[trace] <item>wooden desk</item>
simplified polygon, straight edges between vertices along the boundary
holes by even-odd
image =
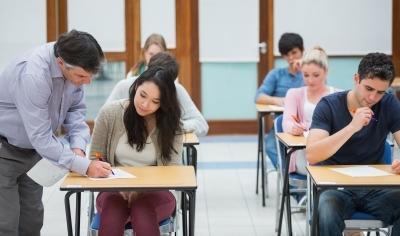
[[[285,170],[283,178],[283,186],[281,200],[279,220],[278,231],[278,235],[281,235],[282,228],[282,224],[285,201],[286,200],[287,224],[289,235],[292,236],[291,210],[290,196],[289,183],[289,169],[290,157],[293,152],[300,149],[304,149],[306,146],[306,138],[303,136],[295,136],[290,134],[284,133],[277,133],[276,136],[279,141],[284,145],[285,152],[284,163],[284,170]]]
[[[375,177],[353,177],[341,174],[332,170],[331,168],[348,167],[352,165],[337,165],[333,166],[308,166],[307,169],[309,173],[311,180],[312,184],[313,202],[313,207],[311,235],[317,235],[318,229],[318,209],[319,197],[322,192],[327,189],[348,188],[354,189],[361,188],[381,189],[394,188],[400,188],[400,175],[396,175]],[[389,172],[391,172],[391,165],[367,165]]]
[[[264,116],[268,114],[282,114],[284,109],[283,107],[272,105],[256,104],[257,115],[258,123],[258,140],[257,163],[256,186],[256,194],[258,194],[259,172],[261,166],[261,177],[262,199],[262,205],[265,206],[265,199],[267,193],[268,198],[268,192],[266,193],[265,188],[268,189],[268,179],[266,173],[267,165],[266,167],[264,148],[264,138],[265,134],[264,125]]]
[[[186,149],[187,164],[190,165],[194,166],[195,170],[196,173],[197,171],[197,150],[195,146],[198,145],[199,145],[199,139],[196,134],[192,132],[193,133],[185,133],[184,136],[183,144]]]
[[[80,221],[81,193],[84,191],[90,191],[94,192],[105,191],[144,191],[167,190],[176,190],[181,191],[188,196],[189,214],[189,220],[188,225],[183,225],[183,235],[187,235],[187,227],[189,230],[189,235],[194,236],[195,208],[195,195],[197,187],[197,182],[193,166],[149,166],[145,167],[118,167],[136,176],[136,178],[128,179],[93,180],[75,173],[70,173],[61,185],[60,188],[61,191],[68,191],[65,196],[65,202],[68,236],[73,236],[70,203],[69,197],[74,193],[76,194],[75,236],[80,234]],[[183,201],[182,218],[186,218],[186,205]],[[186,196],[181,200],[186,201]]]

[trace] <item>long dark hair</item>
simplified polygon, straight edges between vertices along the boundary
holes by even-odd
[[[130,88],[129,97],[130,102],[125,111],[123,119],[128,138],[128,142],[131,146],[136,145],[136,151],[142,151],[146,143],[146,140],[149,134],[146,128],[144,116],[143,117],[138,114],[134,105],[134,98],[137,91],[137,88],[145,82],[152,82],[157,85],[160,91],[160,108],[155,112],[157,133],[157,141],[161,154],[161,159],[164,164],[171,160],[171,156],[172,152],[178,153],[173,146],[175,135],[181,132],[181,125],[180,121],[181,111],[177,98],[173,75],[169,71],[162,67],[157,67],[155,66],[142,73],[135,81]]]

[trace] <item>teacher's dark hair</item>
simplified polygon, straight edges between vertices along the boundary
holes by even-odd
[[[69,31],[71,32],[65,33],[60,35],[57,41],[54,46],[54,51],[55,57],[60,57],[67,63],[73,66],[77,66],[82,68],[86,71],[94,74],[99,72],[104,61],[104,54],[100,46],[94,37],[88,33],[80,31],[74,30]]]

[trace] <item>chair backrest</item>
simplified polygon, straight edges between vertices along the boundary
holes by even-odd
[[[280,140],[276,139],[277,158],[278,159],[276,169],[278,169],[279,170],[281,174],[283,174],[283,170],[282,159],[283,155],[285,155],[283,145],[278,141]],[[275,134],[278,133],[283,132],[282,119],[283,121],[283,115],[280,115],[276,117],[274,121],[274,128]]]
[[[385,142],[384,152],[382,160],[383,165],[384,164],[391,164],[392,162],[393,151],[392,150],[393,144],[389,143],[391,142],[387,140]]]

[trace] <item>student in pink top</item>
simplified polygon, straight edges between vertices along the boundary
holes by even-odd
[[[328,62],[327,55],[323,49],[319,47],[314,47],[314,48],[306,52],[303,57],[301,64],[301,69],[305,86],[298,88],[289,89],[285,98],[283,118],[283,128],[284,132],[294,135],[306,135],[311,124],[313,112],[317,104],[322,97],[337,91],[337,90],[331,87],[326,84],[328,71]],[[307,163],[304,150],[299,150],[293,153],[290,161],[289,172],[296,172],[302,174],[306,174],[306,168]]]

